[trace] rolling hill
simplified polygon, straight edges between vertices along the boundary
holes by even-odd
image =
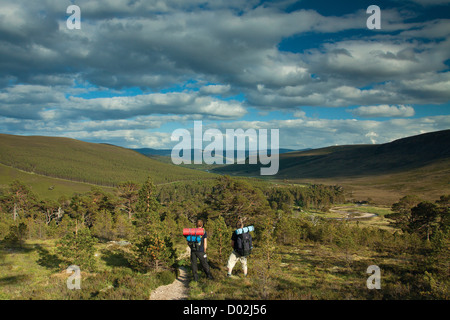
[[[279,173],[273,178],[297,182],[309,182],[345,185],[347,189],[352,190],[350,195],[362,198],[371,198],[380,202],[391,203],[406,193],[414,193],[429,199],[435,199],[438,195],[450,192],[450,130],[444,130],[401,139],[389,143],[376,145],[358,145],[336,146],[299,152],[281,153],[280,158]],[[224,174],[254,176],[259,175],[259,165],[230,165],[218,168],[211,171]]]
[[[276,176],[267,178],[277,181],[285,181],[295,183],[318,183],[340,185],[346,187],[348,199],[365,200],[369,198],[381,204],[391,204],[406,194],[416,194],[425,199],[436,200],[440,195],[450,193],[450,129],[401,139],[385,144],[336,146],[312,150],[288,152],[280,154],[280,170]],[[89,143],[67,138],[32,136],[19,136],[0,134],[0,187],[4,187],[15,178],[21,179],[50,195],[57,192],[47,190],[50,186],[57,185],[59,191],[64,193],[68,190],[88,190],[92,184],[111,187],[125,181],[144,182],[147,176],[151,176],[156,184],[215,178],[215,173],[242,176],[260,177],[259,165],[234,165],[212,166],[207,168],[211,173],[171,164],[170,161],[158,161],[133,150],[106,144]]]
[[[144,182],[149,175],[156,184],[167,183],[184,180],[215,178],[215,175],[154,160],[132,150],[112,145],[104,144],[89,143],[67,138],[34,136],[20,136],[0,134],[0,164],[27,172],[50,177],[105,186],[113,186],[125,181]]]

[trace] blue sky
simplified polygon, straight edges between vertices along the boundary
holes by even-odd
[[[111,0],[46,0],[42,1],[0,0],[0,132],[8,134],[62,136],[93,142],[104,142],[132,148],[170,148],[176,143],[170,140],[172,131],[181,127],[192,131],[194,120],[203,120],[204,128],[233,129],[280,129],[280,147],[298,149],[361,143],[383,143],[413,135],[450,128],[450,0],[340,1],[306,0],[300,1],[218,0],[214,1],[186,0],[147,1]],[[68,29],[66,8],[72,4],[79,6],[81,13],[81,29]],[[381,29],[368,30],[366,23],[371,14],[365,11],[371,5],[378,5],[381,11]]]

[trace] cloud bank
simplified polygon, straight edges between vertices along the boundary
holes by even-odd
[[[411,134],[449,128],[449,112],[417,114],[416,110],[425,106],[450,106],[450,20],[439,14],[425,15],[424,10],[445,10],[450,6],[442,1],[425,2],[417,0],[400,2],[398,7],[382,3],[382,30],[369,32],[366,26],[367,14],[365,8],[354,5],[341,13],[329,14],[295,1],[212,1],[184,0],[154,1],[126,0],[76,1],[82,12],[81,30],[69,30],[66,26],[66,8],[73,2],[64,0],[29,1],[25,0],[3,0],[0,15],[0,124],[3,133],[59,135],[136,147],[170,147],[170,132],[174,127],[188,126],[194,118],[209,121],[212,126],[249,126],[264,123],[280,129],[280,146],[312,147],[337,144],[384,142]],[[317,117],[301,109],[310,107],[341,110]],[[259,114],[274,115],[270,121]],[[293,138],[308,140],[308,145]]]

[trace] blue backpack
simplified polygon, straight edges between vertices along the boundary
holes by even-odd
[[[188,241],[188,246],[190,247],[192,251],[196,252],[197,250],[198,252],[201,245],[201,236],[194,236],[190,235],[186,237],[187,243]]]
[[[235,231],[237,235],[236,246],[235,251],[241,256],[248,257],[251,253],[253,248],[252,245],[252,238],[249,232],[254,230],[253,226],[251,226],[251,227],[239,229]]]

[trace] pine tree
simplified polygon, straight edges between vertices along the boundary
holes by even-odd
[[[97,242],[97,240],[91,236],[91,234],[88,228],[82,228],[76,233],[72,233],[65,236],[57,243],[58,251],[62,258],[66,263],[65,267],[71,265],[75,265],[79,266],[83,270],[94,270],[96,265],[95,260],[95,248],[94,246]]]
[[[440,197],[440,199],[436,202],[439,218],[439,228],[445,233],[449,232],[450,226],[450,195],[444,195]]]
[[[209,252],[213,251],[218,253],[218,256],[221,261],[224,261],[231,253],[232,248],[230,246],[231,236],[232,230],[227,226],[223,217],[219,216],[217,219],[211,220],[211,218],[208,222],[209,229],[211,233],[208,237],[210,239],[208,243],[213,249]]]
[[[125,214],[119,212],[115,214],[114,218],[114,233],[117,238],[122,239],[131,239],[131,238],[133,234],[133,226],[131,222],[125,215]]]
[[[232,179],[229,177],[225,176],[217,179],[217,183],[214,187],[211,193],[207,196],[206,203],[208,206],[204,212],[206,216],[213,218],[222,215],[228,225],[235,225],[237,221],[248,219],[251,224],[257,216],[263,216],[272,212],[272,210],[267,199],[264,195],[261,190],[254,187],[249,183],[245,181]]]
[[[403,231],[409,231],[409,226],[411,222],[411,209],[421,202],[421,199],[414,195],[408,195],[398,200],[400,201],[392,205],[392,209],[393,213],[385,216],[394,221],[392,224],[396,227],[401,229]]]
[[[100,239],[108,240],[112,240],[115,238],[115,234],[113,218],[111,212],[103,210],[95,214],[93,226],[91,227],[91,231],[92,235]]]
[[[124,206],[127,212],[129,220],[130,219],[131,219],[134,212],[135,212],[137,201],[139,197],[139,189],[138,185],[132,182],[128,181],[129,182],[120,183],[117,187],[117,191],[116,191]]]
[[[14,225],[10,226],[9,233],[5,236],[4,240],[7,245],[12,246],[17,246],[22,247],[25,239],[27,235],[28,229],[27,225],[22,222],[17,225]]]
[[[136,226],[138,234],[142,235],[146,235],[155,233],[159,234],[164,232],[164,227],[161,222],[161,218],[159,212],[161,208],[159,203],[156,197],[156,188],[149,176],[146,181],[143,185],[139,191],[139,197],[137,205],[134,222]]]
[[[411,220],[408,226],[410,231],[418,233],[423,235],[426,240],[429,241],[433,228],[435,228],[438,216],[438,209],[435,203],[427,202],[421,202],[415,207],[411,209]]]
[[[161,269],[170,267],[174,264],[176,257],[176,251],[173,247],[173,244],[169,237],[163,237],[157,234],[150,234],[142,237],[137,241],[133,248],[133,257],[130,258],[130,263],[137,271],[146,272],[150,270],[160,271]]]
[[[28,186],[17,180],[15,180],[10,184],[8,192],[1,198],[2,205],[5,209],[5,211],[10,212],[12,216],[15,222],[19,217],[23,218],[29,215],[36,210],[37,205],[38,205],[36,196],[31,190]]]
[[[159,208],[159,203],[156,197],[156,188],[151,178],[152,177],[148,177],[146,181],[142,186],[138,193],[138,197],[137,210],[142,213],[145,213],[157,211]]]

